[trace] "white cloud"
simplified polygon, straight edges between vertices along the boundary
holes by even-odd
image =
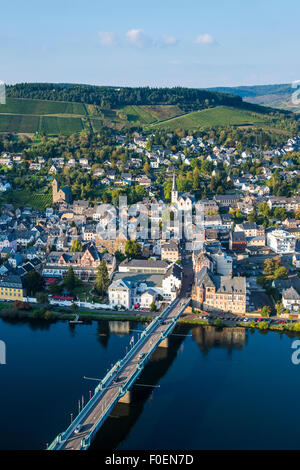
[[[137,48],[154,47],[167,47],[176,45],[178,42],[176,38],[172,35],[163,35],[159,38],[154,38],[144,33],[143,29],[131,29],[126,32],[125,35],[118,35],[113,32],[108,32],[102,31],[98,33],[100,44],[107,47],[116,45],[121,46],[126,43],[132,46]]]
[[[177,43],[177,39],[173,36],[163,36],[162,39],[162,43],[167,46],[171,46],[176,44]]]
[[[150,45],[153,41],[147,36],[144,33],[142,29],[131,29],[133,30],[129,30],[126,34],[126,38],[129,43],[134,46],[140,48]]]
[[[204,33],[206,34],[201,34],[197,36],[196,41],[197,44],[211,44],[215,43],[215,41],[212,35],[208,33]]]
[[[179,65],[183,65],[183,62],[180,60],[173,59],[175,60],[170,60],[169,63],[171,65],[175,65],[175,66]]]
[[[115,38],[115,33],[111,32],[99,32],[100,44],[104,46],[111,46],[115,43],[116,37]]]

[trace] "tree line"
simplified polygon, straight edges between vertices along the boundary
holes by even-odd
[[[85,85],[67,84],[35,83],[21,83],[15,85],[7,86],[7,96],[17,98],[26,98],[47,100],[79,102],[96,105],[106,109],[117,108],[121,106],[132,105],[178,105],[189,110],[205,108],[211,106],[223,105],[232,106],[237,106],[242,104],[242,99],[238,96],[226,93],[219,93],[207,90],[178,87],[170,88],[161,88],[139,87],[135,88],[125,87],[120,88]]]

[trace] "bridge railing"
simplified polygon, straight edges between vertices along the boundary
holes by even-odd
[[[120,400],[120,397],[124,395],[135,381],[142,371],[146,362],[158,345],[156,341],[146,355],[142,358],[137,367],[120,390],[118,395],[114,399],[110,405],[103,411],[98,422],[94,424],[87,437],[82,441],[81,445],[81,449],[84,450],[88,448],[92,439],[93,435],[101,425],[101,422],[105,416],[113,407],[116,401]],[[172,321],[170,326],[162,337],[168,336],[169,332],[173,329],[176,323],[178,318],[187,306],[189,302],[188,300],[182,307]],[[143,338],[141,337],[135,345],[130,351],[120,362],[127,360],[134,354],[140,343]],[[161,315],[165,314],[167,310],[174,306],[173,302],[168,308],[163,311]],[[154,326],[156,322],[152,322],[148,327],[148,334],[150,329]],[[155,319],[157,320],[160,316]]]
[[[109,370],[104,378],[103,378],[95,389],[95,394],[104,387],[106,383],[118,369],[119,368],[121,364],[121,360],[120,360]]]
[[[105,390],[105,386],[108,381],[118,369],[134,355],[136,351],[143,342],[144,338],[166,313],[178,303],[178,297],[172,303],[168,305],[166,309],[152,321],[142,333],[139,339],[125,357],[119,361],[109,370],[104,378],[100,381],[99,385],[95,388],[93,397],[89,400],[85,406],[65,431],[57,436],[48,447],[48,451],[54,449],[56,445],[62,442],[67,434],[72,432],[75,427],[81,422],[83,416],[89,408],[93,406],[97,400],[99,392]],[[125,385],[122,394],[120,389],[120,392],[118,396],[114,399],[112,404],[110,405],[102,412],[97,424],[94,425],[88,436],[84,441],[87,442],[91,435],[105,416],[107,412],[118,398],[126,393],[126,389],[128,389],[128,384],[130,384],[135,373],[129,378]],[[142,369],[148,358],[156,347],[156,342],[148,353],[140,363],[140,369]],[[179,314],[175,318],[177,319],[183,309],[181,309]]]

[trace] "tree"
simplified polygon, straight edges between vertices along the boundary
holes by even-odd
[[[38,292],[36,295],[37,302],[41,304],[47,304],[49,303],[48,294],[46,292],[42,293],[43,292]]]
[[[114,257],[115,256],[117,261],[120,262],[121,262],[127,257],[119,250],[118,250],[114,253]]]
[[[264,269],[264,274],[267,276],[272,276],[274,272],[276,262],[271,258],[264,260],[264,266],[263,271]]]
[[[44,284],[44,280],[42,276],[40,274],[33,270],[28,273],[25,277],[23,283],[25,290],[26,288],[27,294],[31,295],[43,289]]]
[[[283,266],[279,266],[275,268],[273,276],[274,276],[274,279],[287,279],[288,277],[288,269],[285,267]]]
[[[73,239],[72,244],[70,251],[73,252],[82,252],[83,248],[81,242],[78,240],[74,240]]]
[[[144,173],[148,176],[150,176],[150,166],[148,162],[149,161],[146,161],[143,167],[143,169]]]
[[[95,287],[98,292],[103,296],[106,292],[108,288],[109,284],[109,277],[106,264],[104,260],[101,260],[99,265],[97,269],[97,273],[95,283]]]
[[[74,303],[72,303],[71,307],[70,307],[73,312],[75,313],[78,309],[78,305]]]
[[[196,166],[193,171],[193,190],[198,190],[200,186],[200,172],[198,168]]]
[[[271,309],[270,307],[265,305],[262,309],[261,312],[261,316],[264,317],[269,317],[271,313]]]
[[[270,212],[271,212],[269,207],[267,203],[268,202],[263,202],[259,204],[258,209],[259,214],[260,214],[267,218],[270,216]]]
[[[137,241],[133,240],[127,240],[125,246],[125,253],[127,257],[134,258],[139,257],[141,254],[141,246]]]
[[[257,222],[257,214],[256,209],[253,209],[251,213],[248,216],[248,221],[251,223]]]
[[[63,283],[66,288],[70,291],[72,292],[76,284],[76,280],[74,272],[72,266],[69,267],[69,268],[66,276]]]
[[[287,214],[286,210],[282,207],[275,207],[273,211],[273,216],[277,219],[281,220],[282,221],[286,219],[287,215]]]
[[[155,312],[156,310],[156,305],[154,301],[153,301],[150,306],[150,310],[151,312]]]

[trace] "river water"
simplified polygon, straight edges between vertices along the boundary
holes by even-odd
[[[292,335],[232,328],[196,327],[178,326],[171,337],[168,349],[158,348],[137,382],[141,385],[151,385],[156,387],[133,386],[131,405],[118,404],[94,440],[90,449],[298,449],[300,445],[298,424],[300,417],[299,393],[300,389],[300,367],[291,362],[292,350],[291,346],[296,337]],[[23,321],[5,321],[0,318],[0,339],[6,343],[6,365],[0,365],[0,449],[44,449],[58,433],[69,425],[72,413],[75,418],[80,405],[87,401],[97,382],[82,377],[102,378],[111,365],[123,356],[132,336],[144,327],[136,323],[103,321],[71,326],[67,322]]]

